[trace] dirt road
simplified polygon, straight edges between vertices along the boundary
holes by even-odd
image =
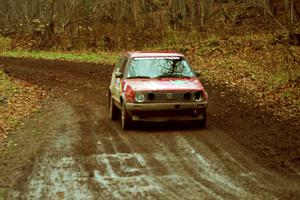
[[[7,150],[1,153],[0,164],[0,198],[11,199],[203,199],[300,199],[300,152],[299,127],[290,127],[288,123],[274,121],[267,115],[248,105],[239,102],[239,94],[224,87],[206,83],[210,95],[209,124],[207,129],[199,129],[188,123],[139,123],[132,131],[122,131],[119,122],[110,122],[107,103],[108,86],[112,67],[104,65],[22,59],[17,60],[0,58],[0,61],[5,64],[5,70],[11,75],[17,78],[29,81],[51,91],[51,95],[43,110],[24,122],[24,126],[11,134]]]

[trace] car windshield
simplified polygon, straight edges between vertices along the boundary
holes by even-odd
[[[194,77],[195,75],[193,71],[185,59],[181,57],[159,57],[155,58],[135,58],[130,60],[127,67],[127,73],[126,77],[129,78],[141,77],[144,78],[151,78],[174,77]]]

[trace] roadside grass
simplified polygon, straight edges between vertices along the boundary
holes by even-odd
[[[36,51],[22,50],[18,49],[20,50],[14,50],[4,51],[0,52],[0,56],[18,58],[22,57],[23,58],[43,59],[54,60],[71,61],[82,62],[103,63],[107,64],[111,64],[116,62],[120,54],[119,52],[106,52],[102,51],[96,52],[78,52],[50,51]]]
[[[16,95],[20,93],[21,89],[16,83],[14,80],[9,77],[1,70],[0,71],[0,114],[1,112],[0,121],[0,128],[6,129],[6,127],[10,127],[15,126],[15,117],[11,116],[7,116],[6,109],[5,109],[9,103],[9,100]]]
[[[9,50],[10,48],[11,43],[11,39],[6,37],[1,37],[0,35],[0,52]]]
[[[8,98],[14,95],[20,91],[20,89],[12,80],[12,79],[7,76],[4,72],[0,70],[0,101],[5,101],[5,98]]]

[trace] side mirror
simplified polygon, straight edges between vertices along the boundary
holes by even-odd
[[[118,71],[116,72],[115,73],[115,77],[118,78],[122,78],[123,74],[123,73]]]

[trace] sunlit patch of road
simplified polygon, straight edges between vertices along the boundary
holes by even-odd
[[[95,180],[99,183],[101,188],[105,189],[112,194],[115,198],[120,199],[127,194],[130,194],[134,196],[138,195],[142,196],[146,196],[147,193],[156,192],[160,193],[161,187],[154,181],[153,177],[146,175],[147,169],[146,162],[142,156],[136,153],[123,153],[107,154],[103,153],[103,154],[96,155],[96,161],[98,166],[103,166],[105,170],[95,170],[94,173]],[[105,151],[100,140],[97,143],[98,152]],[[111,164],[113,162],[114,166]]]
[[[82,167],[78,166],[72,157],[65,157],[59,160],[47,160],[51,157],[46,156],[44,161],[39,164],[43,165],[31,180],[28,187],[28,192],[27,199],[93,199],[92,195],[88,188],[88,176],[87,172],[82,169]]]
[[[112,194],[115,198],[120,199],[125,196],[129,194],[133,196],[137,196],[138,195],[144,197],[152,193],[161,193],[161,188],[155,181],[153,177],[147,175],[146,168],[146,164],[144,160],[141,155],[135,153],[131,154],[117,153],[118,154],[108,155],[105,154],[96,156],[97,163],[105,167],[105,172],[100,172],[100,170],[95,170],[94,173],[95,180],[99,183],[101,188],[105,189]],[[118,169],[113,169],[113,166],[109,163],[119,163]],[[131,163],[131,166],[128,164]]]

